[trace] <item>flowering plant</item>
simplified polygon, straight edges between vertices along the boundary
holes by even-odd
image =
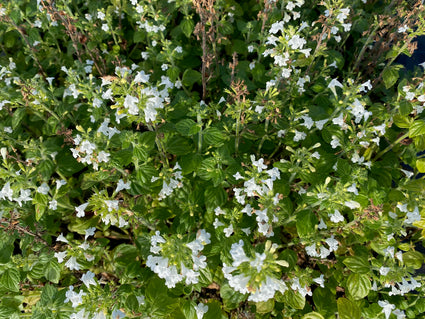
[[[402,319],[423,317],[425,310],[423,278],[425,222],[424,180],[425,118],[424,62],[407,71],[396,58],[414,53],[416,37],[425,34],[425,11],[421,1],[373,0],[245,0],[130,0],[86,1],[16,0],[0,4],[0,156],[0,318],[206,318]]]

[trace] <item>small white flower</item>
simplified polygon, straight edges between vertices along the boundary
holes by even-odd
[[[331,218],[330,219],[333,223],[337,223],[342,222],[345,220],[342,214],[336,209],[335,210],[333,214],[329,214],[327,215]]]
[[[54,253],[54,257],[57,258],[58,262],[58,263],[62,263],[67,254],[67,251],[62,251],[64,252],[60,252]]]
[[[95,274],[93,272],[89,271],[86,272],[86,273],[82,275],[81,279],[86,286],[87,287],[89,288],[90,285],[92,285],[96,286],[96,283],[94,279]]]
[[[230,226],[226,228],[223,229],[223,233],[224,232],[226,237],[230,237],[234,231],[233,226],[231,223]]]
[[[196,316],[197,314],[197,319],[202,319],[205,313],[207,313],[208,309],[208,306],[203,304],[204,303],[199,303],[196,307],[195,305]]]
[[[408,26],[407,25],[403,25],[405,26],[399,27],[398,32],[399,33],[404,33],[408,30]]]
[[[84,211],[87,207],[89,205],[88,201],[87,203],[85,203],[77,207],[75,207],[76,212],[77,210],[77,214],[76,216],[80,218],[85,216],[85,211]]]
[[[38,192],[44,195],[47,195],[50,189],[48,185],[45,183],[42,184],[42,185],[37,188],[37,192]]]
[[[49,204],[49,209],[53,210],[57,210],[57,201],[54,199],[50,201]]]
[[[80,270],[81,265],[76,261],[76,257],[72,256],[65,264],[65,266],[71,270]]]
[[[384,312],[386,319],[388,319],[390,317],[392,310],[394,310],[396,308],[394,304],[390,304],[389,302],[384,300],[384,301],[379,300],[378,303],[378,305],[382,308],[383,308],[382,312]]]

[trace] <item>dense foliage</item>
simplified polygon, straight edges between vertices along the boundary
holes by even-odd
[[[0,318],[167,318],[208,319],[227,318],[382,319],[423,318],[425,311],[425,289],[420,271],[425,257],[420,251],[425,229],[425,130],[425,63],[407,72],[397,61],[397,56],[414,52],[414,37],[425,33],[425,14],[421,1],[349,0],[167,0],[14,0],[0,2]]]

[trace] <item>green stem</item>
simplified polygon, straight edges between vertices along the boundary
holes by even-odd
[[[395,145],[400,143],[401,141],[409,136],[409,132],[408,132],[404,134],[391,144],[379,153],[376,156],[372,161],[373,162],[375,162],[377,160],[393,148]]]
[[[202,121],[201,116],[199,112],[201,111],[199,109],[198,111],[197,118],[197,122],[200,128],[200,131],[198,133],[198,153],[201,153],[202,149],[202,137],[203,139],[202,132]]]
[[[241,112],[239,112],[239,114],[236,120],[236,130],[235,147],[235,154],[237,157],[238,153],[239,146],[240,134],[239,135],[240,118]]]
[[[262,138],[259,144],[257,151],[257,156],[261,155],[260,154],[261,149],[265,140],[266,140],[268,136],[267,134],[269,123],[269,118],[266,118],[265,127],[265,133]]]

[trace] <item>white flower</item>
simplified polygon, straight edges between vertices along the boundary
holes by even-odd
[[[296,142],[303,140],[306,138],[307,134],[303,132],[297,131],[295,128],[295,135],[293,139]]]
[[[224,232],[226,237],[230,237],[234,231],[233,226],[231,223],[230,226],[226,228],[223,229],[223,233]]]
[[[324,275],[322,274],[321,273],[320,277],[314,278],[313,279],[314,282],[320,285],[320,287],[324,288]]]
[[[315,123],[316,127],[320,130],[322,130],[325,123],[328,122],[328,119],[324,119],[324,120],[315,121]]]
[[[338,249],[338,245],[339,245],[337,240],[333,237],[335,236],[333,234],[331,237],[326,239],[325,242],[329,245],[329,249],[332,253],[332,251],[336,251]]]
[[[415,211],[409,212],[406,214],[406,218],[404,222],[404,223],[409,224],[411,224],[417,221],[419,221],[421,220],[421,216],[419,212],[417,205],[414,210]]]
[[[333,214],[329,214],[327,215],[331,218],[330,219],[333,223],[337,223],[342,222],[345,220],[342,214],[336,209],[335,210]]]
[[[69,243],[69,242],[64,236],[62,232],[57,238],[56,241],[60,241],[65,243]]]
[[[381,268],[380,266],[379,273],[384,276],[385,276],[389,273],[390,269],[391,268],[382,266]]]
[[[85,275],[84,273],[81,278],[81,279],[85,285],[89,288],[90,285],[92,285],[96,286],[96,283],[94,279],[95,274],[90,271],[87,271]]]
[[[131,182],[124,183],[124,182],[121,178],[118,182],[117,187],[115,191],[117,193],[122,190],[127,189],[127,190],[131,188],[130,183]]]
[[[379,300],[378,303],[378,305],[382,308],[383,308],[382,312],[384,312],[386,319],[388,319],[390,317],[392,310],[396,308],[395,305],[391,304],[387,301],[383,301]]]
[[[273,23],[270,29],[269,28],[269,33],[274,34],[275,34],[280,31],[283,31],[284,22],[282,21],[277,22]]]
[[[335,147],[341,146],[339,139],[335,136],[333,134],[331,144],[332,148],[337,148]]]
[[[66,298],[64,301],[64,303],[70,302],[72,303],[72,307],[74,308],[81,304],[82,304],[82,297],[86,295],[81,289],[77,295],[77,293],[73,291],[73,286],[69,286],[69,290],[66,293]]]
[[[94,236],[96,229],[96,227],[91,227],[85,230],[85,239],[86,241],[89,236]]]
[[[334,90],[336,86],[337,87],[343,88],[343,85],[336,79],[332,79],[330,83],[328,84],[328,88],[331,88],[329,89]]]
[[[139,111],[137,104],[139,101],[139,99],[130,95],[127,95],[124,102],[124,107],[128,109],[129,114],[133,115],[137,115]]]
[[[67,251],[62,251],[64,252],[60,252],[54,253],[54,257],[57,258],[58,262],[58,263],[62,263],[67,254]]]
[[[76,261],[76,257],[72,256],[65,264],[65,266],[69,268],[71,270],[80,270],[81,265]]]
[[[326,229],[327,229],[327,225],[325,224],[323,219],[321,219],[319,225],[318,223],[318,228],[319,230]]]
[[[303,116],[301,117],[304,121],[305,122],[300,125],[302,125],[306,127],[306,128],[310,130],[313,126],[314,125],[314,121],[310,118],[312,117],[307,116]]]
[[[147,83],[149,82],[150,74],[146,74],[143,70],[139,72],[138,73],[133,81],[136,83]]]
[[[302,49],[303,47],[307,42],[305,39],[297,35],[295,35],[288,41],[288,45],[294,50],[298,49]]]
[[[76,212],[77,210],[77,214],[76,216],[80,218],[85,216],[85,212],[84,211],[87,207],[89,205],[88,201],[87,203],[85,203],[77,207],[75,207]]]
[[[37,192],[41,193],[42,194],[47,195],[50,189],[48,185],[45,183],[42,184],[42,185],[37,188]]]
[[[253,166],[257,167],[258,174],[259,173],[261,173],[263,169],[267,169],[267,165],[264,164],[264,160],[265,159],[261,158],[257,161],[255,161],[255,156],[253,155],[251,155],[250,158],[252,162]]]
[[[405,26],[399,27],[398,32],[399,33],[404,33],[408,30],[408,26],[407,25],[403,25]]]
[[[97,13],[97,18],[101,19],[99,20],[104,20],[105,18],[105,14],[103,12],[99,11]]]
[[[199,303],[196,307],[195,305],[196,316],[197,314],[197,319],[202,319],[205,313],[207,313],[208,309],[208,306],[203,304],[204,303]]]

